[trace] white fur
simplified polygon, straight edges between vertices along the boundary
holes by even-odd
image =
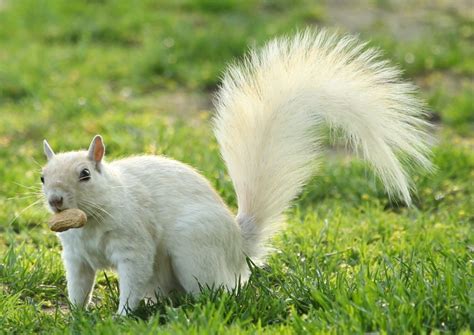
[[[377,53],[371,49],[366,50],[351,37],[338,38],[325,32],[315,33],[308,31],[291,39],[274,40],[257,53],[253,51],[242,65],[231,67],[225,76],[218,96],[215,132],[237,193],[239,211],[236,218],[205,179],[193,169],[176,161],[156,156],[138,156],[107,163],[103,161],[102,138],[95,137],[88,151],[72,152],[56,155],[45,141],[45,151],[49,160],[43,171],[45,197],[64,197],[62,208],[80,208],[88,214],[88,223],[82,228],[59,233],[63,248],[63,257],[66,269],[70,302],[83,307],[89,302],[96,271],[105,268],[115,269],[119,274],[120,297],[119,314],[135,308],[141,299],[176,290],[197,293],[200,285],[234,287],[239,280],[245,282],[250,274],[245,260],[246,254],[260,263],[266,256],[265,242],[279,226],[282,213],[313,173],[313,164],[319,155],[319,126],[324,122],[344,130],[349,142],[371,163],[389,190],[410,202],[408,176],[396,156],[400,152],[424,166],[428,166],[426,136],[420,128],[426,124],[419,117],[422,113],[422,105],[413,95],[413,86],[400,81],[398,71],[376,59]],[[79,174],[85,167],[91,171],[91,180],[79,181]]]

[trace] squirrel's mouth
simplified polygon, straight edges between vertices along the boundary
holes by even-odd
[[[54,214],[57,214],[67,210],[72,209],[72,208],[67,207],[69,208],[63,207],[65,208],[52,208],[52,212],[53,210]]]
[[[59,208],[55,206],[49,206],[52,212],[56,214],[61,212],[67,209],[69,208],[65,208],[61,207]]]

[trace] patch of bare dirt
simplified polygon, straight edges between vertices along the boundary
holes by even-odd
[[[213,109],[212,102],[212,96],[208,94],[197,93],[193,92],[182,92],[179,91],[175,92],[164,92],[155,98],[154,101],[155,105],[161,110],[167,112],[172,111],[178,113],[182,117],[192,117],[204,113],[206,113]]]
[[[452,26],[454,20],[461,18],[473,20],[474,16],[474,6],[472,0],[461,0],[451,1],[447,0],[429,1],[378,1],[362,0],[358,1],[340,0],[328,0],[326,3],[326,9],[327,23],[332,26],[339,27],[350,32],[356,33],[360,32],[381,31],[387,32],[398,40],[405,41],[415,41],[430,33],[434,29],[442,29]]]

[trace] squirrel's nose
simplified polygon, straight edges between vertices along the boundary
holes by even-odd
[[[49,198],[48,201],[51,207],[55,208],[59,210],[62,207],[63,203],[63,198],[62,196],[58,196],[54,195]]]

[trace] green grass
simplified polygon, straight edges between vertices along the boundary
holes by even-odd
[[[412,209],[390,202],[379,184],[363,163],[343,155],[331,155],[288,213],[288,228],[273,241],[278,250],[263,269],[254,268],[250,282],[234,292],[207,289],[197,298],[184,295],[163,299],[155,306],[142,306],[133,318],[113,319],[118,293],[116,276],[110,272],[100,273],[94,294],[94,306],[88,311],[68,310],[64,275],[57,238],[46,228],[47,213],[40,203],[29,207],[38,198],[40,169],[44,161],[41,142],[46,137],[57,151],[84,149],[96,132],[104,135],[109,159],[140,153],[163,154],[196,166],[213,184],[226,201],[235,209],[235,197],[208,123],[213,111],[208,104],[191,105],[193,95],[209,101],[225,65],[243,54],[249,45],[261,45],[265,39],[316,24],[345,30],[346,21],[333,19],[334,5],[319,5],[311,1],[209,1],[100,1],[23,0],[0,2],[0,227],[0,333],[98,333],[109,334],[184,333],[388,333],[471,333],[473,326],[474,187],[474,130],[473,53],[474,24],[466,10],[432,6],[427,9],[413,1],[410,10],[423,18],[413,23],[411,36],[399,36],[383,15],[402,18],[408,9],[390,1],[368,2],[382,16],[358,33],[383,49],[387,58],[400,65],[421,88],[420,94],[428,103],[437,131],[433,158],[438,170],[430,175],[415,175],[418,192]]]

